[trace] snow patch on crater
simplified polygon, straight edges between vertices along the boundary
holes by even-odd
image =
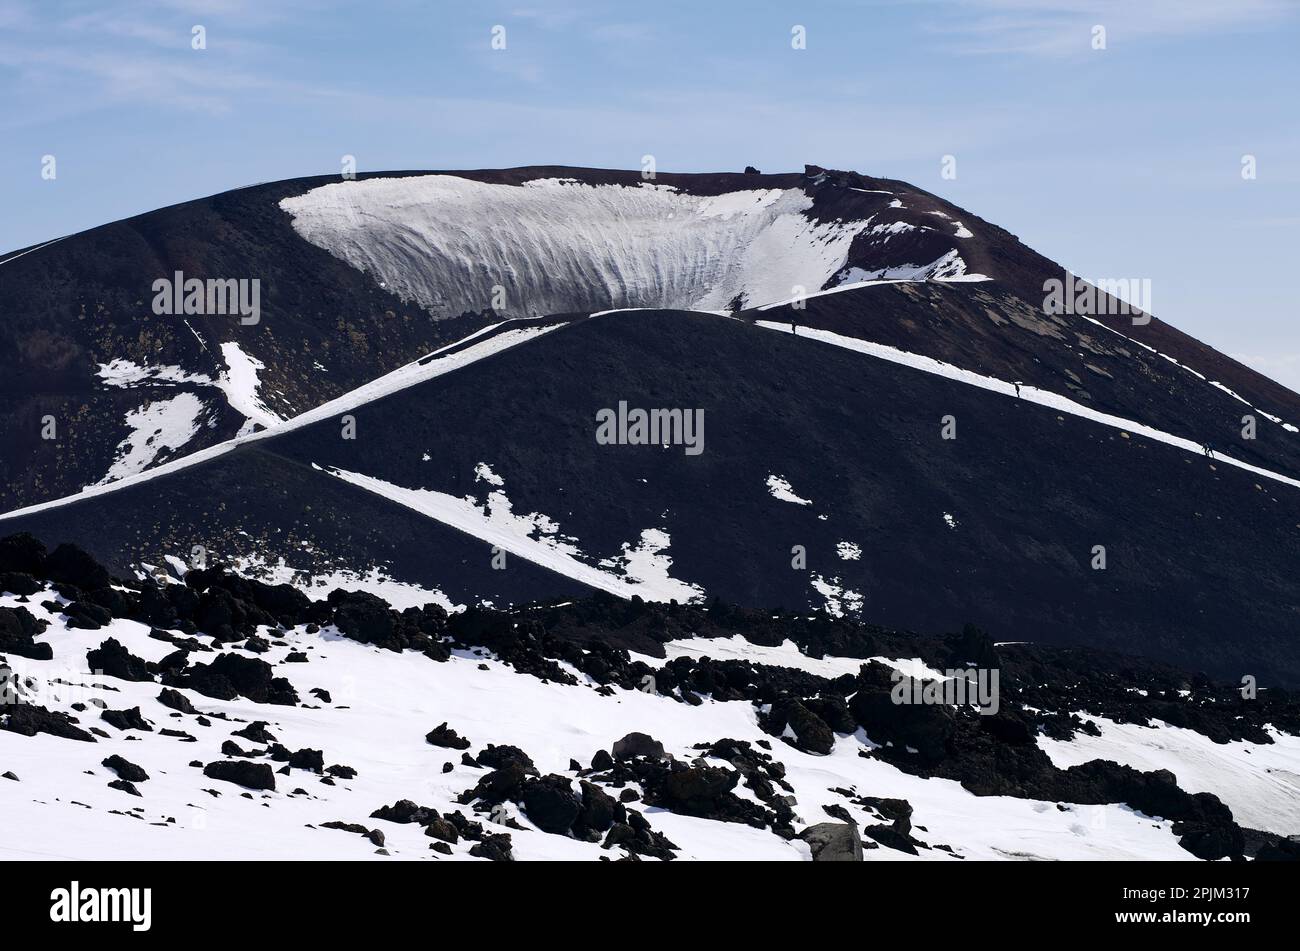
[[[749,306],[788,297],[795,286],[819,290],[845,263],[850,244],[868,222],[815,222],[805,215],[813,200],[801,189],[751,189],[714,196],[691,195],[665,185],[593,185],[562,179],[533,180],[521,186],[483,183],[447,174],[332,183],[280,202],[300,236],[371,275],[395,293],[441,317],[488,309],[513,316],[644,306],[705,310],[728,308],[738,296]]]

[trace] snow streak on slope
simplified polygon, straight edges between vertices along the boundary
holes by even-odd
[[[1199,455],[1203,454],[1203,447],[1195,442],[1130,420],[1093,410],[1057,393],[1022,384],[1017,395],[1017,385],[948,364],[933,358],[900,350],[886,345],[815,328],[800,327],[798,335],[941,376],[972,386],[1014,397],[1169,445]],[[1300,488],[1300,480],[1214,452],[1214,460],[1272,480]],[[759,320],[755,324],[766,329],[786,333],[790,332],[789,323]]]
[[[107,387],[126,388],[142,385],[193,383],[213,386],[213,380],[205,374],[190,373],[177,366],[150,366],[138,364],[124,358],[117,358],[107,364],[99,364],[97,374]]]
[[[439,589],[425,587],[393,578],[384,570],[377,567],[362,571],[350,569],[323,570],[319,568],[295,569],[281,557],[274,565],[255,557],[232,556],[215,559],[235,573],[270,584],[288,584],[303,592],[314,601],[324,601],[334,589],[366,592],[380,597],[397,610],[434,603],[449,613],[461,612],[466,606],[454,602]]]
[[[966,272],[966,262],[954,248],[929,264],[903,264],[872,270],[865,270],[859,267],[844,268],[837,276],[836,284],[856,284],[885,280],[924,281],[933,280],[956,282],[977,282],[991,280],[987,275]]]
[[[117,457],[107,473],[96,485],[103,485],[142,472],[165,450],[175,450],[181,448],[199,432],[199,417],[206,405],[194,393],[184,392],[171,398],[149,402],[126,414],[126,423],[133,431],[117,446]]]
[[[100,364],[97,373],[106,386],[117,388],[130,388],[147,385],[169,385],[192,384],[215,387],[223,393],[230,407],[248,420],[250,424],[245,431],[252,432],[252,422],[268,428],[282,422],[282,418],[266,406],[259,392],[259,371],[266,369],[260,360],[244,352],[237,343],[229,342],[221,344],[221,350],[226,366],[215,379],[209,375],[188,372],[177,366],[153,366],[138,364],[124,358],[117,358],[107,364]]]
[[[770,474],[765,482],[770,495],[778,500],[800,505],[811,505],[811,500],[800,497],[793,489],[792,485],[784,478],[775,474]]]
[[[521,316],[646,305],[665,308],[710,310],[728,307],[740,295],[748,306],[789,296],[794,285],[819,290],[843,265],[852,240],[869,222],[816,223],[805,215],[813,200],[800,189],[755,189],[707,197],[688,194],[666,185],[590,185],[570,180],[536,180],[520,186],[481,183],[449,175],[342,182],[326,185],[281,202],[299,235],[366,272],[394,292],[444,317],[489,308]],[[504,307],[493,304],[495,286],[505,289]]]
[[[1168,361],[1201,381],[1209,384],[1291,433],[1300,432],[1300,427],[1284,421],[1280,418],[1255,407],[1239,394],[1220,382],[1210,380],[1203,374],[1195,370],[1171,356],[1162,352],[1147,344],[1119,332],[1093,317],[1085,316],[1084,319],[1105,330]]]
[[[505,492],[499,486],[489,493],[487,502],[481,505],[471,497],[461,498],[431,490],[406,488],[359,473],[330,468],[323,471],[482,540],[488,544],[594,588],[628,599],[637,594],[646,600],[690,602],[700,600],[705,592],[698,586],[670,577],[671,558],[663,554],[670,542],[668,534],[658,529],[645,530],[636,549],[625,543],[621,555],[592,565],[577,544],[578,539],[560,534],[558,524],[542,513],[516,515]]]
[[[666,657],[662,659],[639,655],[639,659],[651,666],[660,666],[677,657],[710,658],[717,660],[743,660],[752,663],[798,670],[831,679],[846,675],[856,675],[862,665],[875,661],[900,671],[908,677],[921,680],[947,680],[945,674],[930,667],[919,658],[889,658],[881,656],[866,659],[828,655],[820,658],[814,658],[802,653],[793,641],[788,640],[775,647],[751,643],[739,634],[728,638],[698,638],[670,641],[664,644]]]
[[[221,345],[222,354],[227,366],[216,385],[224,392],[231,407],[252,422],[270,428],[282,422],[281,418],[267,407],[259,393],[259,371],[265,368],[261,361],[243,352],[237,343],[228,342]]]
[[[473,335],[477,342],[453,351],[460,344],[452,344],[296,417],[265,430],[240,436],[111,484],[91,486],[77,494],[0,514],[0,520],[47,510],[116,490],[180,470],[222,455],[239,446],[327,419],[371,401],[463,367],[491,355],[555,329],[563,324],[505,329],[485,338],[481,336],[494,328],[485,328]]]

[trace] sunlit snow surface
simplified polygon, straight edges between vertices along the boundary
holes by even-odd
[[[781,501],[802,505],[811,505],[811,500],[803,498],[795,493],[791,484],[785,478],[771,473],[765,482],[771,496]]]
[[[237,343],[227,342],[220,346],[227,367],[215,384],[224,392],[231,407],[252,422],[268,427],[281,423],[281,417],[267,407],[259,391],[259,372],[265,368],[261,361],[245,353]]]
[[[182,392],[173,397],[150,401],[126,414],[125,421],[131,432],[118,446],[115,460],[99,484],[109,483],[143,471],[165,450],[178,450],[197,434],[205,403],[191,392]]]
[[[1143,771],[1169,770],[1187,792],[1212,792],[1230,807],[1237,822],[1246,827],[1288,835],[1300,834],[1300,738],[1271,731],[1275,743],[1265,745],[1240,742],[1217,744],[1198,732],[1162,723],[1155,727],[1119,723],[1090,714],[1080,714],[1094,721],[1102,732],[1099,738],[1080,734],[1067,743],[1040,737],[1038,741],[1055,765],[1064,768],[1102,757]]]
[[[799,287],[816,292],[842,267],[852,240],[869,221],[814,222],[804,214],[813,201],[802,189],[753,189],[712,196],[691,195],[662,184],[596,185],[556,179],[530,181],[521,186],[482,183],[446,174],[392,179],[381,178],[329,184],[280,202],[300,236],[373,276],[391,290],[443,317],[487,309],[518,316],[645,305],[668,308],[711,310],[730,307],[739,296],[747,306],[787,298]],[[504,290],[502,306],[492,304],[496,286]]]
[[[52,645],[55,657],[46,663],[12,658],[16,673],[37,678],[35,700],[53,709],[70,710],[72,701],[89,704],[82,726],[101,725],[112,735],[94,744],[0,731],[0,769],[13,771],[21,781],[0,780],[0,812],[5,818],[0,858],[186,858],[440,860],[421,827],[368,818],[372,811],[404,797],[445,812],[465,808],[454,801],[486,771],[460,764],[460,754],[425,743],[424,733],[445,720],[481,750],[488,742],[514,744],[532,756],[541,772],[567,773],[570,757],[584,762],[631,730],[649,731],[679,758],[694,759],[694,744],[729,738],[772,741],[758,729],[753,703],[704,701],[698,708],[650,693],[618,690],[605,697],[589,684],[566,686],[517,673],[491,657],[465,653],[441,664],[415,653],[396,654],[341,638],[329,628],[312,636],[297,628],[264,655],[312,706],[287,707],[218,700],[183,691],[201,712],[230,715],[206,728],[156,703],[159,686],[87,675],[85,652],[111,635],[144,660],[160,661],[174,646],[151,638],[143,624],[118,619],[99,632],[68,630],[40,605],[49,592],[32,598],[26,607],[54,623],[38,640]],[[950,780],[916,778],[858,752],[871,744],[860,735],[840,735],[830,756],[816,756],[773,741],[774,756],[786,765],[800,824],[828,821],[822,805],[844,806],[860,825],[876,820],[830,789],[854,788],[862,795],[905,798],[913,805],[918,837],[932,844],[948,844],[968,858],[1188,859],[1166,823],[1142,816],[1121,805],[1076,806],[1004,797],[975,797]],[[251,720],[264,720],[285,747],[322,749],[326,761],[356,768],[357,778],[328,785],[305,770],[277,777],[277,791],[243,798],[239,787],[207,778],[188,762],[221,760],[220,744]],[[691,818],[652,808],[644,810],[653,827],[681,847],[680,858],[799,860],[807,849],[746,825]],[[802,658],[793,647],[761,648],[737,640],[698,642],[705,653],[816,670],[853,672],[860,660]],[[518,859],[590,859],[616,856],[594,844],[539,832],[511,805],[526,831],[511,831]],[[114,752],[143,767],[152,778],[140,784],[141,799],[107,787],[114,774],[99,763]],[[139,706],[156,731],[125,734],[96,719],[95,698],[115,709]],[[1207,766],[1221,784],[1252,781],[1268,763],[1241,759]],[[380,856],[362,836],[318,827],[333,819],[383,829],[389,856]],[[884,848],[866,851],[867,861],[904,860],[912,856]],[[189,731],[197,742],[159,735],[162,727]],[[290,649],[307,653],[308,664],[282,664]],[[920,860],[955,861],[938,849],[921,851]],[[313,686],[330,691],[331,705],[310,697]],[[449,859],[469,858],[463,840]],[[921,674],[916,660],[891,662]],[[12,595],[0,597],[3,606],[18,604]],[[1077,747],[1079,757],[1092,758],[1089,748]]]

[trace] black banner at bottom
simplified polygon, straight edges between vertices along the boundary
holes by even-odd
[[[869,914],[873,935],[882,928],[912,934],[945,925],[994,926],[1007,936],[1075,935],[1101,933],[1184,936],[1195,930],[1218,939],[1259,926],[1280,930],[1293,920],[1289,908],[1295,877],[1276,865],[1167,863],[843,863],[814,867],[782,864],[634,863],[569,864],[224,862],[160,863],[10,863],[0,893],[0,917],[10,940],[31,932],[113,935],[128,940],[153,936],[253,939],[299,936],[374,936],[376,928],[469,924],[489,930],[564,935],[605,923],[621,931],[631,923],[726,924],[729,930],[768,929],[775,923],[842,914],[848,922]]]

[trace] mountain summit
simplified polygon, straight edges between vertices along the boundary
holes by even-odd
[[[1300,684],[1296,564],[1300,548],[1300,397],[1067,272],[993,224],[907,183],[808,166],[803,173],[657,174],[554,167],[465,172],[399,172],[257,185],[122,221],[0,259],[0,290],[10,309],[0,339],[5,382],[0,529],[81,544],[118,574],[184,572],[200,559],[320,591],[347,583],[457,607],[606,594],[688,604],[714,598],[759,607],[860,616],[897,628],[942,633],[972,621],[1002,639],[1118,648],[1230,678]],[[599,439],[600,420],[618,417],[617,439]]]

